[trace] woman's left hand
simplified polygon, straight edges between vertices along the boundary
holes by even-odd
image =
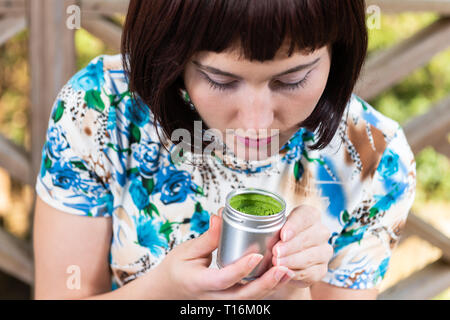
[[[321,223],[321,213],[318,209],[308,205],[301,205],[293,209],[280,233],[280,241],[273,246],[273,265],[287,267],[296,274],[290,281],[300,287],[306,288],[319,281],[324,277],[327,271],[329,262],[333,254],[333,248],[328,242],[330,236],[330,232],[326,226]]]

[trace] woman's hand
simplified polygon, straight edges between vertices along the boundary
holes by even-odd
[[[314,283],[320,281],[326,274],[328,267],[328,263],[333,254],[333,247],[327,243],[330,237],[330,232],[327,227],[321,223],[321,214],[319,210],[309,205],[301,205],[293,209],[281,231],[280,235],[281,239],[273,248],[273,266],[285,266],[295,273],[292,282],[303,288],[308,287]]]
[[[210,229],[199,237],[188,241],[175,247],[155,269],[156,277],[160,282],[161,294],[169,299],[254,299],[262,299],[270,295],[288,282],[295,274],[287,268],[279,266],[274,266],[257,279],[244,284],[238,283],[249,274],[262,259],[262,255],[256,254],[250,254],[243,257],[234,263],[221,269],[208,268],[211,262],[211,253],[218,247],[222,220],[219,216],[213,215],[210,220]]]

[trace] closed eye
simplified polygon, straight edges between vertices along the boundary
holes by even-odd
[[[293,83],[285,83],[281,81],[277,80],[276,85],[276,89],[280,89],[295,90],[301,87],[302,88],[306,87],[307,84],[309,79],[310,74],[312,71],[311,69],[305,76],[303,79],[297,82]]]
[[[202,72],[199,73],[207,80],[207,81],[212,89],[217,89],[215,90],[223,91],[229,89],[231,89],[237,86],[238,80],[236,80],[229,82],[225,83],[221,83],[214,81],[204,73]]]
[[[275,80],[274,85],[271,87],[275,90],[295,90],[300,88],[305,88],[308,82],[310,74],[313,69],[311,69],[305,76],[302,80],[294,83],[286,83],[279,80]],[[207,75],[203,72],[200,71],[200,74],[206,79],[209,84],[211,89],[222,91],[229,90],[233,89],[238,86],[239,80],[234,80],[230,82],[224,83],[217,82],[213,80]]]

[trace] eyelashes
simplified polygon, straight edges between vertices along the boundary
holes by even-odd
[[[233,81],[229,83],[224,84],[218,83],[210,79],[205,73],[201,72],[201,75],[206,79],[209,84],[211,89],[222,91],[236,87],[237,83],[237,81]]]
[[[277,80],[275,85],[274,86],[275,90],[296,90],[300,88],[305,88],[308,83],[309,77],[312,70],[310,70],[305,76],[303,79],[298,82],[294,83],[284,83],[280,81]],[[229,83],[223,84],[216,82],[211,79],[205,74],[201,72],[202,76],[206,79],[210,86],[210,88],[215,90],[222,91],[229,90],[234,88],[238,85],[238,81],[233,81]]]
[[[208,82],[210,86],[211,89],[219,90],[220,91],[224,91],[228,89],[232,89],[232,88],[236,87],[237,83],[236,81],[231,82],[226,84],[221,84],[216,82],[212,80],[207,76],[204,76]]]
[[[281,86],[286,89],[289,90],[295,90],[301,87],[301,88],[305,88],[308,83],[309,77],[312,70],[310,70],[305,76],[303,79],[296,83],[291,84],[281,83]]]

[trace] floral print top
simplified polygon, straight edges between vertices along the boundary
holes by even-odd
[[[263,161],[249,162],[236,158],[229,160],[209,156],[195,166],[186,161],[174,161],[171,152],[175,146],[170,142],[161,142],[158,138],[150,109],[132,102],[120,55],[103,55],[96,58],[70,79],[57,96],[51,113],[36,190],[41,199],[55,208],[71,214],[94,217],[108,217],[112,219],[112,240],[110,246],[110,261],[113,289],[125,285],[159,264],[168,252],[181,243],[199,236],[209,228],[209,217],[224,205],[226,195],[235,188],[250,187],[261,188],[278,193],[286,200],[288,212],[307,199],[304,186],[307,181],[313,182],[321,198],[327,200],[321,220],[332,232],[329,242],[335,249],[327,274],[322,280],[336,286],[357,289],[378,287],[386,272],[391,254],[404,225],[415,194],[415,160],[402,130],[397,123],[379,113],[356,95],[352,96],[334,138],[325,149],[312,151],[308,148],[314,141],[315,134],[302,128],[282,147],[279,154]]]

